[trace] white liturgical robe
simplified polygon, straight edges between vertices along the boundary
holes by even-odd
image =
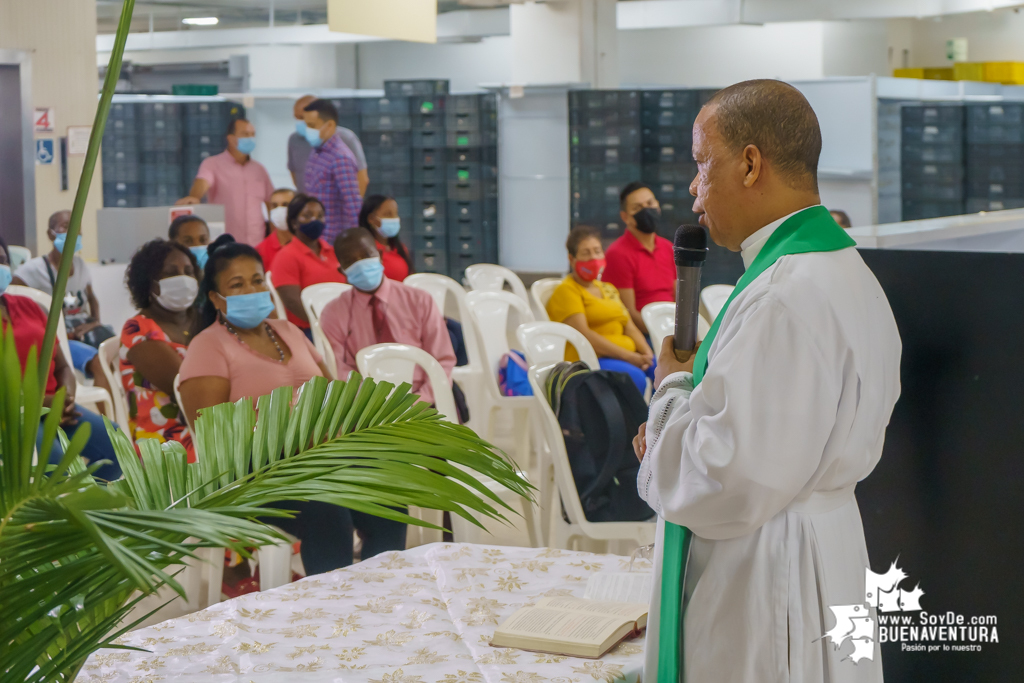
[[[836,624],[828,606],[864,603],[865,570],[869,563],[854,486],[871,472],[880,458],[887,424],[899,393],[900,338],[883,289],[853,247],[838,251],[784,255],[752,281],[731,303],[709,350],[707,372],[696,390],[690,372],[667,376],[652,400],[647,428],[647,449],[638,477],[639,493],[659,515],[655,586],[648,626],[645,682],[656,682],[662,541],[665,520],[688,527],[694,534],[684,582],[685,683],[874,683],[883,680],[879,646],[873,642],[872,659],[850,660],[855,643],[847,639],[839,651],[822,635]],[[752,234],[742,245],[747,268],[781,219]]]

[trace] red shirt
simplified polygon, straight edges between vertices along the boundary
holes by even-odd
[[[276,256],[285,246],[281,244],[277,229],[272,229],[272,233],[256,246],[256,249],[262,258],[265,271],[270,271]]]
[[[653,252],[648,251],[630,231],[626,231],[606,250],[606,267],[601,279],[620,289],[634,289],[636,310],[640,311],[649,303],[674,301],[676,274],[672,242],[662,237],[655,235],[655,247]]]
[[[295,285],[302,289],[310,285],[328,282],[347,283],[346,277],[339,270],[339,263],[331,246],[325,240],[320,239],[320,255],[318,256],[298,238],[294,238],[290,243],[281,248],[274,260],[273,279],[274,286],[278,288],[289,285]],[[310,326],[288,311],[288,321],[305,330]]]
[[[388,279],[400,282],[404,281],[409,274],[409,266],[399,253],[387,245],[376,242],[377,248],[381,255],[381,260],[384,267],[384,274]]]
[[[7,309],[7,313],[13,325],[13,333],[17,355],[24,374],[31,347],[35,347],[38,355],[42,348],[44,340],[48,314],[34,301],[27,297],[5,294],[0,296]],[[51,395],[57,391],[57,380],[55,376],[55,362],[51,360],[45,393]],[[7,333],[7,323],[5,319],[0,328],[0,332]],[[54,355],[60,346],[55,342]]]

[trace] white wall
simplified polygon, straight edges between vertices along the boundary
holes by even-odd
[[[805,22],[750,26],[746,25],[619,31],[619,54],[620,80],[623,85],[680,85],[702,87],[717,87],[752,78],[780,78],[786,80],[801,80],[821,78],[825,75],[822,54],[825,31],[822,22]]]
[[[943,66],[951,64],[946,58],[945,45],[947,39],[963,37],[968,38],[968,59],[973,62],[992,61],[1024,61],[1024,13],[1018,13],[1012,10],[998,10],[990,12],[980,12],[942,17],[937,20],[916,20],[912,22],[911,67]]]
[[[481,83],[510,83],[512,78],[511,38],[505,36],[488,38],[472,43],[448,43],[428,44],[393,42],[363,43],[358,46],[358,87],[365,89],[381,89],[385,79],[448,78],[453,92],[479,89]]]
[[[889,36],[887,22],[883,20],[823,22],[823,72],[825,76],[864,76],[872,73],[882,76],[891,75],[888,56]]]

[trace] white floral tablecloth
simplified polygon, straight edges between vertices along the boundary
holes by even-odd
[[[92,656],[79,676],[78,683],[143,683],[195,681],[253,683],[296,681],[303,683],[545,683],[640,682],[643,662],[643,637],[623,643],[598,661],[489,647],[488,643],[497,625],[519,608],[545,596],[572,595],[582,598],[587,579],[592,573],[627,571],[628,557],[546,549],[436,543],[397,553],[386,553],[345,569],[305,579],[283,587],[223,602],[202,611],[127,634],[119,642],[149,651],[101,650]],[[639,560],[633,570],[650,571],[650,563]]]

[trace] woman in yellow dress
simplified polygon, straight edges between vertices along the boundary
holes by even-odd
[[[647,341],[631,319],[614,286],[599,280],[605,265],[604,253],[598,231],[591,226],[579,225],[571,231],[566,243],[569,259],[570,273],[554,291],[546,306],[550,320],[571,326],[583,334],[592,345],[599,359],[601,369],[629,374],[642,393],[645,389],[647,377],[653,380],[655,365],[654,355]],[[567,346],[566,361],[578,361],[578,354],[571,346]]]

